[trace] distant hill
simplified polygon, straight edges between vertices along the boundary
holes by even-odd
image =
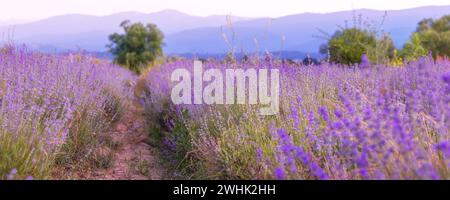
[[[108,42],[108,35],[112,33],[121,31],[119,24],[123,21],[127,19],[133,22],[155,23],[166,35],[184,30],[202,27],[210,27],[224,25],[227,21],[226,16],[221,15],[217,15],[205,17],[193,16],[172,10],[166,10],[147,14],[138,12],[126,12],[105,16],[99,16],[72,14],[53,17],[39,21],[9,26],[0,27],[0,33],[10,34],[13,33],[14,42],[19,43],[26,43],[38,49],[45,46],[44,50],[51,50],[84,49],[90,51],[105,51],[105,46]],[[232,21],[239,21],[249,19],[247,18],[235,17],[231,16]]]
[[[331,35],[342,26],[353,26],[353,16],[362,16],[362,21],[375,21],[381,24],[386,11],[379,11],[363,9],[361,10],[347,11],[323,14],[308,13],[293,15],[273,19],[267,18],[243,21],[234,23],[234,31],[236,35],[235,45],[239,50],[243,50],[249,52],[258,50],[281,51],[317,52],[319,47],[325,40],[315,36],[323,36],[319,29]],[[225,28],[222,32],[220,28],[205,27],[180,32],[168,35],[166,42],[168,52],[200,52],[217,53],[225,51],[228,48],[221,34],[226,31],[228,37],[231,35],[230,30]],[[424,18],[437,18],[450,13],[450,6],[433,6],[393,11],[388,11],[383,25],[378,28],[390,33],[397,47],[401,47],[415,29],[419,21]]]
[[[362,21],[375,21],[380,24],[386,11],[362,9],[353,11],[346,11],[322,14],[306,13],[271,19],[267,18],[250,19],[239,17],[232,17],[233,25],[232,30],[227,24],[226,16],[218,16],[201,17],[188,15],[172,10],[167,10],[149,14],[134,12],[119,13],[107,16],[65,15],[29,23],[13,26],[0,27],[0,33],[14,30],[14,42],[19,43],[26,43],[34,48],[47,51],[63,51],[69,49],[82,49],[95,52],[105,52],[105,46],[108,42],[107,36],[114,32],[120,31],[119,25],[121,21],[128,19],[132,21],[149,22],[156,23],[166,35],[164,49],[166,54],[206,55],[211,54],[223,54],[229,50],[229,44],[233,44],[236,52],[260,52],[269,51],[296,52],[302,54],[308,53],[313,54],[317,53],[319,46],[326,41],[313,35],[322,35],[319,30],[332,34],[341,26],[353,26],[354,16],[362,15]],[[418,22],[424,18],[437,18],[450,13],[450,6],[430,6],[401,10],[388,11],[383,25],[378,28],[390,33],[397,47],[401,47],[415,29]],[[224,34],[228,41],[228,45],[225,41]]]

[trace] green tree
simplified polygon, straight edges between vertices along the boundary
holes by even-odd
[[[329,61],[334,62],[345,64],[355,64],[360,62],[363,54],[366,54],[369,60],[375,63],[381,63],[387,61],[394,56],[395,48],[392,41],[388,35],[384,34],[378,39],[375,33],[365,30],[357,28],[347,28],[335,32],[332,37],[328,40],[327,44],[322,45],[320,49],[321,53],[328,54],[329,58]]]
[[[327,55],[329,61],[350,65],[351,64],[361,63],[363,58],[365,63],[370,66],[371,63],[378,64],[386,64],[390,63],[397,58],[397,51],[394,45],[394,43],[389,34],[383,31],[382,26],[387,16],[387,12],[385,12],[380,22],[363,18],[362,14],[356,15],[356,13],[353,14],[353,26],[349,28],[346,20],[345,27],[338,26],[341,28],[338,30],[331,36],[325,32],[321,31],[325,36],[320,38],[325,38],[328,42],[320,47],[320,52]]]
[[[368,58],[368,59],[374,63],[385,64],[395,58],[396,50],[395,46],[393,41],[388,34],[384,33],[376,40],[375,45],[366,45],[366,50]],[[372,34],[374,38],[376,34]]]
[[[433,19],[431,18],[427,18],[422,20],[418,23],[418,27],[416,28],[416,32],[422,32],[431,28],[433,21]]]
[[[424,19],[419,22],[416,30],[411,37],[409,42],[406,43],[403,48],[401,54],[403,58],[408,60],[415,59],[418,57],[423,56],[424,48],[426,52],[431,51],[433,57],[444,56],[450,57],[450,15],[447,15],[437,20],[429,19]]]
[[[427,56],[428,54],[428,50],[425,49],[422,45],[421,37],[420,37],[418,33],[414,33],[411,37],[410,41],[404,44],[403,48],[400,52],[400,57],[404,59],[404,60],[411,61],[423,56]]]
[[[153,24],[148,24],[144,26],[142,23],[138,23],[130,24],[130,21],[126,20],[119,25],[124,29],[125,33],[124,34],[114,33],[108,37],[111,42],[108,46],[109,50],[114,56],[114,61],[119,64],[126,66],[131,70],[139,74],[148,64],[163,54],[162,45],[163,47],[163,33]]]

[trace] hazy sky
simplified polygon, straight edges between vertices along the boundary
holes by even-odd
[[[410,8],[427,5],[450,5],[449,0],[0,0],[0,21],[35,20],[57,15],[73,13],[99,15],[106,15],[118,12],[127,11],[156,12],[165,9],[175,9],[189,14],[203,16],[218,14],[228,14],[251,17],[258,17],[262,16],[275,17],[304,12],[326,12],[364,8],[384,10]]]

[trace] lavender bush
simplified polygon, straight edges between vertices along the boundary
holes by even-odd
[[[196,175],[189,178],[272,179],[449,179],[450,153],[450,61],[447,59],[435,61],[431,58],[422,58],[412,63],[405,63],[403,67],[377,66],[366,63],[361,66],[339,66],[331,64],[322,64],[318,66],[305,66],[294,63],[285,63],[268,57],[263,59],[252,59],[235,63],[223,63],[215,61],[207,61],[203,67],[221,69],[238,67],[271,68],[279,68],[281,75],[280,114],[273,116],[259,116],[257,110],[258,106],[242,105],[173,105],[170,100],[170,91],[174,83],[170,82],[170,73],[176,68],[192,69],[193,60],[181,60],[168,62],[150,72],[147,77],[148,93],[145,99],[150,125],[157,120],[165,125],[159,136],[170,154],[183,154],[173,161],[177,167],[184,166]]]
[[[95,135],[104,130],[110,122],[118,117],[124,98],[129,98],[131,82],[135,79],[128,71],[100,60],[81,54],[57,55],[49,55],[32,52],[23,47],[15,47],[7,46],[0,49],[0,179],[15,179],[50,178],[51,167],[59,163],[67,163],[71,158],[73,162],[80,162],[80,155],[85,155],[88,150],[90,142],[94,141]]]

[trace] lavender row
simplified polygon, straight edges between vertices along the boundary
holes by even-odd
[[[184,152],[184,160],[174,160],[173,163],[184,162],[189,169],[203,178],[260,179],[444,179],[450,178],[448,171],[450,160],[450,60],[435,60],[424,57],[414,62],[406,63],[401,67],[367,65],[361,66],[344,66],[324,63],[318,66],[305,66],[300,64],[284,62],[267,57],[263,59],[252,59],[235,63],[220,62],[212,60],[204,63],[205,68],[217,68],[222,70],[239,67],[246,68],[276,68],[280,70],[280,113],[274,116],[259,116],[255,105],[172,105],[170,98],[171,88],[176,84],[170,81],[170,73],[177,68],[192,70],[192,60],[181,60],[168,62],[150,72],[146,78],[149,92],[145,101],[149,112],[157,113],[165,128],[162,134],[163,141],[171,152],[177,154]],[[192,162],[186,164],[186,157],[192,158]]]
[[[90,134],[103,129],[115,116],[106,117],[106,115],[116,115],[116,113],[108,113],[108,107],[117,101],[124,100],[131,95],[130,89],[134,76],[124,69],[82,54],[54,55],[43,54],[31,51],[24,47],[14,47],[8,46],[0,49],[0,162],[0,178],[21,179],[31,175],[37,178],[49,178],[56,156],[69,138],[73,139],[80,127],[89,127],[84,130]]]

